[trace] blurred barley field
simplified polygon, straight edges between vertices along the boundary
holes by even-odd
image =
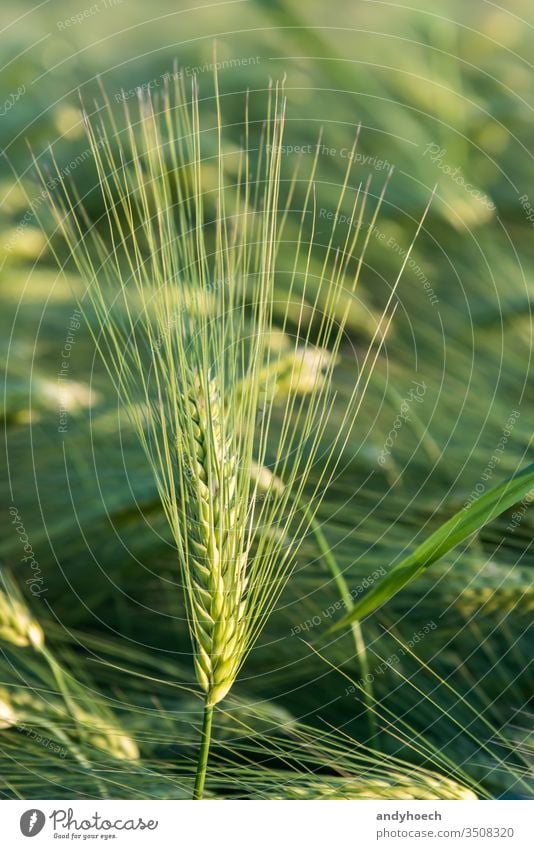
[[[350,432],[317,515],[322,537],[355,601],[446,520],[532,461],[532,302],[534,290],[533,71],[533,8],[528,2],[415,3],[265,0],[186,4],[63,0],[41,4],[4,2],[1,9],[0,299],[3,443],[0,617],[0,793],[3,798],[190,798],[201,717],[176,552],[152,475],[75,298],[80,284],[35,168],[56,188],[59,174],[74,186],[94,227],[106,238],[102,202],[81,109],[97,119],[106,98],[119,123],[136,107],[139,91],[161,96],[169,75],[197,85],[205,127],[217,125],[213,72],[217,70],[229,174],[243,141],[243,117],[248,110],[251,161],[257,161],[270,81],[284,81],[287,108],[280,170],[284,197],[296,166],[307,174],[316,159],[313,204],[302,225],[311,244],[307,268],[312,299],[334,220],[341,245],[349,232],[355,192],[365,194],[367,224],[386,191],[370,235],[355,296],[337,306],[348,322],[336,367],[333,416],[323,437],[325,450],[339,428],[368,349],[377,355],[355,426]],[[294,572],[229,696],[216,713],[206,794],[218,798],[528,798],[533,791],[533,512],[528,495],[441,558],[362,622],[364,658],[350,629],[329,630],[347,607],[317,535],[308,533],[297,551]],[[294,181],[292,207],[278,261],[290,272],[307,182]],[[280,313],[272,344],[284,351],[290,337],[287,276],[281,273],[274,282]],[[217,181],[215,150],[201,161],[206,199]],[[387,330],[379,320],[392,292],[396,310]],[[348,166],[352,166],[349,189],[337,207]]]

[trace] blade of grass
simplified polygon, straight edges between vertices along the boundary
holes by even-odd
[[[335,631],[345,627],[367,615],[392,598],[396,593],[457,545],[464,541],[506,510],[526,497],[534,487],[534,463],[530,465],[510,479],[493,488],[471,504],[465,507],[446,522],[414,551],[395,566],[384,580],[374,586],[360,601],[355,603],[351,611],[332,627],[329,631]]]

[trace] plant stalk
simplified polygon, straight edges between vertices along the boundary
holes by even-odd
[[[356,621],[351,623],[352,633],[363,681],[364,698],[371,744],[379,750],[378,732],[373,707],[374,696],[372,684],[368,679],[369,668],[367,652],[365,641],[360,623]],[[320,552],[330,570],[347,611],[353,610],[353,602],[350,590],[316,518],[312,517],[310,526],[318,544]]]
[[[193,795],[193,800],[201,800],[203,796],[210,745],[214,705],[209,703],[209,694],[207,694],[204,708],[202,732],[201,733],[201,744],[199,754],[197,770]]]

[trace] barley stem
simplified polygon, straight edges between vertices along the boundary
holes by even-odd
[[[193,795],[193,800],[201,800],[203,796],[207,767],[211,738],[211,733],[214,705],[209,703],[209,694],[207,694],[204,707],[203,724],[201,735],[201,744],[199,754],[197,770]]]
[[[38,650],[46,661],[53,675],[59,693],[63,698],[65,706],[81,733],[82,741],[85,737],[85,729],[83,723],[80,723],[77,717],[76,703],[72,698],[67,685],[64,671],[52,653],[43,645]],[[80,748],[73,743],[68,737],[68,735],[62,735],[67,746],[81,766],[91,774],[102,798],[108,798],[108,793],[105,785],[99,777],[95,775],[92,767],[83,754]],[[57,728],[55,734],[59,735],[61,729]]]
[[[378,733],[375,716],[372,707],[374,699],[372,683],[368,680],[369,670],[367,651],[360,621],[351,622],[351,628],[363,682],[364,695],[371,745],[378,749]],[[310,527],[316,539],[321,554],[330,570],[347,611],[351,610],[353,606],[352,597],[344,576],[331,550],[318,521],[315,517],[311,518]],[[305,512],[309,512],[307,507]]]

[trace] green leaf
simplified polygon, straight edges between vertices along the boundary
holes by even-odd
[[[389,600],[402,588],[457,545],[479,530],[496,517],[527,496],[534,488],[534,464],[530,464],[518,474],[487,492],[476,501],[461,510],[437,530],[412,553],[391,569],[386,578],[374,586],[360,601],[356,602],[350,612],[332,627],[329,631],[336,631],[367,615]]]

